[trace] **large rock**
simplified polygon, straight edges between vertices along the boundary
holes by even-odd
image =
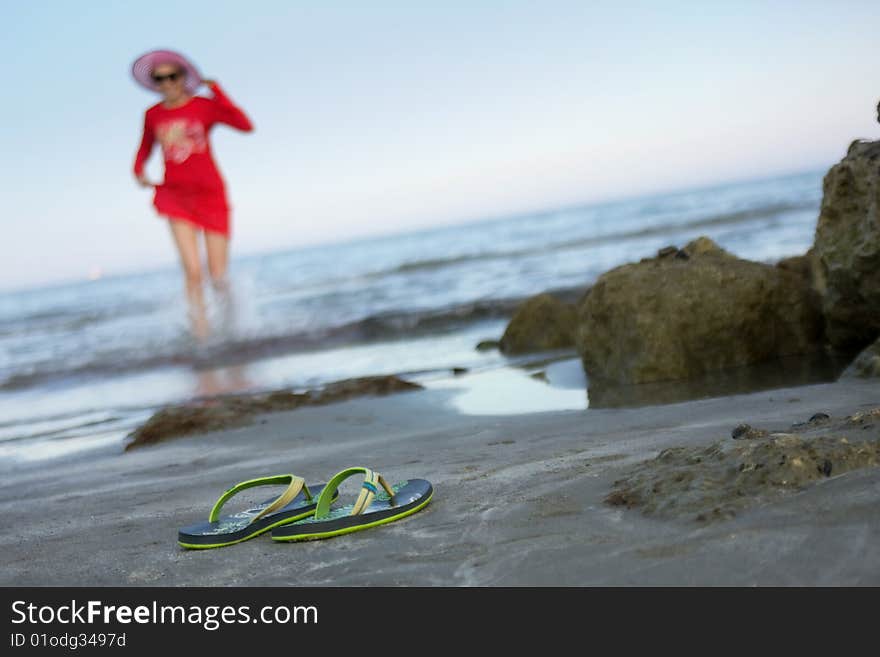
[[[822,205],[817,225],[813,250],[816,285],[821,295],[828,339],[836,348],[858,349],[866,346],[880,334],[880,193],[880,142],[857,142],[852,144],[843,160],[829,170],[824,179]]]
[[[841,377],[848,378],[875,378],[880,377],[880,338],[861,352],[843,373]]]
[[[589,378],[624,384],[690,379],[715,372],[790,355],[805,354],[822,349],[822,323],[818,296],[801,274],[769,265],[740,259],[724,251],[708,238],[699,238],[681,250],[664,248],[658,257],[619,267],[602,275],[579,307],[576,345]]]
[[[515,354],[547,350],[570,348],[574,346],[574,335],[576,324],[576,312],[573,306],[545,293],[526,300],[515,312],[500,341],[500,351],[509,354]]]
[[[815,280],[814,267],[815,259],[813,250],[811,248],[806,254],[799,256],[795,256],[783,259],[776,263],[776,267],[790,271],[798,275],[813,286]]]

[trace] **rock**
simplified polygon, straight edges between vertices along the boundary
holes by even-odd
[[[517,354],[540,351],[569,348],[574,345],[574,335],[576,323],[576,314],[574,306],[563,302],[551,295],[544,293],[526,300],[516,311],[506,329],[500,343],[500,350],[507,354]]]
[[[880,337],[875,342],[862,351],[843,373],[841,376],[847,378],[874,378],[880,376]]]
[[[763,438],[769,435],[769,431],[754,428],[747,424],[741,424],[733,429],[731,436],[734,440],[738,440],[742,439],[751,440]]]
[[[690,259],[656,258],[618,267],[602,275],[579,308],[576,345],[588,377],[623,384],[692,379],[710,373],[789,356],[808,354],[822,350],[822,322],[817,295],[800,275],[774,266],[740,259],[728,253],[704,236],[681,249]]]
[[[231,395],[202,400],[180,405],[163,408],[152,416],[142,425],[128,436],[129,440],[125,447],[125,451],[171,438],[241,426],[251,421],[256,414],[290,410],[305,405],[323,405],[350,398],[369,395],[385,395],[401,391],[422,389],[421,385],[406,381],[394,376],[375,376],[338,381],[329,384],[320,389],[297,393],[284,389],[264,393]]]
[[[476,346],[476,350],[481,352],[488,351],[500,348],[500,342],[496,340],[481,340]]]
[[[776,263],[777,267],[791,272],[796,274],[806,281],[813,285],[814,279],[813,269],[814,257],[814,252],[811,248],[805,255],[791,257],[783,259]]]
[[[805,422],[798,422],[792,425],[791,429],[794,431],[799,431],[813,427],[820,426],[827,424],[831,419],[827,413],[821,412],[816,412]]]
[[[850,440],[836,432],[821,435],[809,434],[770,434],[766,439],[755,441],[717,442],[707,446],[684,446],[665,449],[655,458],[632,467],[624,477],[614,482],[613,489],[603,500],[609,505],[640,509],[645,515],[668,519],[687,518],[704,523],[732,518],[748,508],[779,499],[788,492],[799,491],[824,478],[864,468],[876,468],[880,463],[880,440],[876,437],[859,440]]]
[[[332,382],[316,390],[312,390],[307,393],[309,399],[308,404],[317,405],[322,405],[364,396],[382,396],[396,393],[423,389],[423,386],[392,375],[380,375],[348,379]]]
[[[876,408],[866,411],[858,412],[846,418],[846,422],[852,424],[864,424],[864,423],[876,420],[880,417],[880,408]]]
[[[826,174],[823,184],[823,196],[813,249],[816,286],[821,295],[828,339],[833,346],[843,349],[862,349],[880,335],[880,142],[855,141],[850,147],[846,156]]]
[[[713,241],[707,237],[701,236],[687,244],[682,250],[687,256],[692,257],[709,254],[731,258],[735,257],[730,254],[719,246]]]
[[[749,432],[752,429],[750,425],[746,424],[741,424],[733,429],[731,436],[734,439],[739,439]]]

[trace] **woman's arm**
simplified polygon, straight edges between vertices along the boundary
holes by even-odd
[[[206,80],[205,82],[211,90],[213,94],[214,106],[214,121],[227,124],[234,128],[245,132],[249,132],[253,131],[253,124],[243,111],[236,106],[226,95],[216,81],[210,80]]]
[[[143,173],[145,164],[151,153],[154,143],[154,134],[148,118],[145,115],[143,134],[139,148],[137,152],[133,168],[134,174],[140,183],[145,186],[149,184],[146,180]]]

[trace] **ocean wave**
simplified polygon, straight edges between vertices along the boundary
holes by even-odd
[[[554,232],[531,243],[439,257],[392,262],[352,277],[328,267],[327,273],[343,276],[319,282],[325,294],[316,295],[314,286],[297,286],[287,290],[261,289],[260,310],[269,321],[255,314],[257,331],[198,346],[167,326],[171,316],[156,316],[164,303],[131,299],[121,302],[108,293],[109,304],[91,303],[81,310],[71,311],[60,304],[31,308],[16,316],[9,312],[0,318],[0,346],[10,356],[0,370],[0,391],[18,390],[67,379],[113,376],[168,367],[223,367],[294,353],[409,338],[446,331],[487,320],[508,318],[535,283],[504,287],[512,298],[484,298],[454,305],[443,289],[453,279],[467,285],[469,272],[458,272],[455,267],[494,261],[483,278],[507,266],[505,261],[530,260],[515,270],[523,280],[547,280],[547,286],[584,278],[572,294],[581,293],[598,271],[579,269],[580,251],[600,247],[600,260],[606,268],[635,252],[656,248],[661,241],[684,242],[720,226],[760,231],[774,223],[770,220],[793,212],[818,210],[818,201],[811,199],[797,202],[771,202],[741,210],[710,213],[655,225],[621,226],[619,221],[609,219],[601,226],[609,232],[602,234],[583,234],[591,226],[577,225],[578,235],[565,239],[566,231]],[[128,315],[145,315],[120,327],[117,341],[111,327],[102,332],[93,330],[94,324]],[[542,259],[553,264],[555,255],[573,251],[565,272],[539,270]],[[389,278],[377,287],[347,285],[344,281]],[[414,293],[438,306],[414,310],[410,305]],[[289,325],[302,317],[313,317],[322,324],[315,328]],[[446,268],[432,285],[415,277]],[[73,337],[65,343],[56,336],[67,331]],[[743,258],[756,246],[743,245]],[[394,309],[380,312],[373,303]],[[10,341],[3,337],[3,330],[10,332]],[[484,284],[477,289],[496,289]]]
[[[431,310],[389,312],[370,315],[358,320],[311,331],[228,339],[216,344],[192,345],[154,354],[138,352],[103,354],[99,359],[67,365],[54,363],[48,366],[35,366],[27,371],[13,372],[0,381],[0,391],[13,391],[40,385],[62,379],[120,375],[170,366],[180,366],[196,368],[231,366],[294,353],[361,344],[412,338],[460,328],[479,322],[509,318],[519,304],[529,297],[488,299]],[[553,295],[570,302],[576,301],[586,290],[586,285],[549,291]]]
[[[573,250],[670,233],[742,223],[795,211],[820,208],[817,201],[795,203],[780,203],[739,211],[714,214],[678,223],[670,223],[608,233],[592,237],[561,241],[538,245],[530,248],[501,251],[492,251],[461,255],[445,258],[432,258],[407,262],[388,270],[371,272],[370,277],[380,277],[390,274],[434,270],[475,261],[510,259],[542,254]]]
[[[147,315],[161,307],[159,303],[131,303],[127,304],[117,304],[112,307],[94,310],[86,310],[78,308],[63,309],[55,308],[41,309],[28,313],[21,313],[6,317],[0,316],[0,337],[13,336],[26,332],[31,333],[36,331],[46,334],[70,332],[82,330],[91,325],[128,318]]]

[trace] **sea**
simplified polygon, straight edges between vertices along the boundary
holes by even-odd
[[[531,295],[550,290],[574,299],[607,270],[706,235],[737,256],[767,263],[805,253],[812,244],[822,196],[823,170],[425,229],[415,232],[237,257],[231,263],[232,296],[223,303],[208,296],[209,318],[214,331],[205,340],[194,340],[189,329],[180,272],[173,268],[45,287],[0,293],[0,466],[14,467],[97,450],[121,450],[128,434],[160,407],[220,394],[286,388],[305,390],[346,378],[392,374],[430,386],[466,390],[468,376],[484,394],[474,399],[462,393],[458,411],[478,413],[509,412],[531,408],[504,387],[514,381],[508,373],[524,362],[493,349],[476,350],[478,342],[499,339],[517,304]],[[570,366],[550,381],[558,383],[544,408],[590,408],[584,373],[574,374]],[[537,402],[555,387],[521,369],[523,385],[537,386],[527,398]]]

